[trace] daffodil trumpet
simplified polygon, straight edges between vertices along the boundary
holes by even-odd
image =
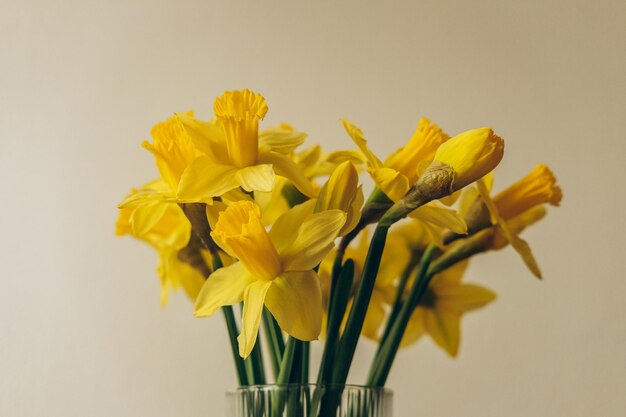
[[[563,194],[554,174],[546,164],[538,164],[531,172],[493,197],[493,204],[504,221],[512,219],[536,207],[546,204],[553,206],[559,206]],[[480,197],[479,193],[474,192],[469,199],[473,199],[464,214],[468,228],[468,234],[473,234],[493,225],[491,213],[484,199]],[[444,237],[446,245],[463,236],[449,231]],[[488,192],[491,187],[491,180],[487,187]]]

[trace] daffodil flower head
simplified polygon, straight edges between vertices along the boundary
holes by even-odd
[[[185,171],[179,184],[177,197],[184,201],[195,202],[221,196],[230,191],[240,187],[245,191],[271,192],[274,188],[276,176],[287,178],[304,195],[311,197],[318,194],[296,164],[289,156],[297,146],[303,143],[306,134],[296,131],[288,125],[283,125],[259,133],[259,122],[267,113],[267,105],[263,97],[246,89],[241,91],[228,91],[216,99],[214,107],[216,118],[209,123],[183,115],[177,115],[200,154]]]
[[[435,343],[453,357],[457,356],[460,344],[460,322],[463,315],[467,312],[481,308],[496,299],[496,294],[490,290],[479,285],[462,283],[461,279],[468,262],[462,262],[434,277],[420,304],[415,310],[410,320],[401,345],[406,346],[417,341],[424,333],[429,334]]]
[[[147,141],[142,141],[142,146],[153,154],[161,177],[170,187],[172,191],[176,191],[182,175],[185,170],[198,154],[189,136],[185,131],[178,117],[174,116],[154,126],[150,133],[153,138],[152,144]],[[186,116],[193,117],[193,112],[187,112]]]
[[[222,121],[224,128],[228,153],[233,163],[240,168],[251,166],[257,163],[259,138],[258,129],[258,122],[264,118],[268,110],[264,97],[245,88],[243,91],[228,91],[216,99],[214,105],[215,115]]]
[[[251,353],[257,337],[263,306],[267,307],[284,331],[300,340],[315,340],[320,335],[322,316],[322,299],[319,279],[314,269],[332,248],[338,233],[347,218],[341,210],[331,210],[311,214],[308,207],[296,206],[278,218],[269,233],[262,225],[259,207],[251,201],[240,201],[232,204],[220,214],[212,235],[218,245],[240,261],[217,270],[208,278],[196,300],[195,311],[196,316],[211,316],[222,306],[234,304],[243,301],[242,327],[239,339],[239,354],[245,358]]]
[[[543,204],[549,204],[555,206],[559,206],[563,194],[561,189],[556,183],[556,178],[552,171],[545,164],[538,164],[529,174],[495,196],[493,200],[498,209],[499,214],[505,219],[510,219],[522,213],[535,206]]]
[[[159,263],[157,271],[161,281],[161,304],[164,308],[167,304],[170,290],[178,290],[181,286],[193,302],[204,282],[204,277],[197,271],[179,258],[180,251],[187,246],[191,233],[191,226],[181,209],[177,205],[159,201],[151,201],[120,209],[116,226],[116,233],[119,237],[127,234],[147,243],[155,249],[159,255]],[[134,190],[132,194],[137,194],[140,190]]]
[[[504,151],[504,141],[489,128],[480,128],[463,132],[442,144],[437,150],[434,157],[435,162],[451,167],[455,173],[451,186],[451,191],[454,192],[479,179],[494,169],[502,159]]]

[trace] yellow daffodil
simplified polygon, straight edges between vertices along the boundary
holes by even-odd
[[[395,152],[383,163],[369,148],[363,133],[356,125],[346,120],[341,120],[346,131],[361,151],[367,160],[368,170],[377,186],[394,202],[400,200],[408,191],[410,187],[419,177],[419,169],[433,160],[434,155],[439,146],[448,140],[448,136],[435,124],[431,124],[428,119],[422,118],[419,122],[415,132],[407,144]]]
[[[562,190],[556,183],[556,178],[550,169],[543,164],[539,164],[531,173],[498,194],[492,200],[490,193],[492,183],[491,178],[487,181],[479,181],[477,185],[480,195],[491,217],[491,223],[497,225],[502,235],[520,255],[531,272],[538,278],[542,277],[541,271],[527,242],[518,236],[520,231],[510,225],[511,220],[517,219],[517,227],[522,222],[537,216],[538,211],[531,211],[534,207],[539,207],[543,204],[559,205],[562,198]]]
[[[205,281],[202,274],[180,259],[179,252],[186,247],[190,239],[191,225],[180,208],[173,204],[161,204],[154,202],[150,204],[142,204],[136,207],[120,209],[119,215],[116,225],[116,235],[121,236],[128,234],[149,244],[158,252],[160,260],[157,271],[161,281],[161,303],[164,307],[167,303],[169,291],[182,287],[193,302]],[[148,185],[154,187],[154,183]],[[137,194],[136,190],[131,194]]]
[[[221,213],[211,235],[219,246],[239,261],[227,267],[217,270],[208,278],[196,300],[195,316],[211,316],[222,306],[234,304],[243,301],[242,328],[238,339],[240,355],[245,358],[249,355],[256,341],[262,311],[265,304],[285,332],[300,340],[316,340],[321,330],[322,304],[319,279],[314,269],[333,246],[333,242],[346,219],[346,214],[339,210],[332,210],[311,214],[297,206],[280,217],[269,232],[263,227],[259,206],[249,201],[242,201],[231,205]]]
[[[172,203],[203,202],[212,205],[213,199],[209,196],[203,196],[199,199],[194,196],[184,198],[180,192],[181,179],[190,175],[187,171],[190,166],[202,153],[198,151],[189,135],[182,124],[181,119],[188,118],[193,118],[193,112],[179,114],[155,125],[151,131],[153,142],[143,141],[142,146],[153,154],[161,179],[148,183],[129,195],[118,206],[123,209],[130,208],[136,209],[142,205],[145,212],[152,215],[146,219],[155,219],[166,210],[166,205]],[[235,201],[248,198],[245,194],[236,190],[232,190],[221,197],[227,201]]]
[[[462,283],[461,279],[468,262],[463,262],[435,276],[432,280],[421,302],[412,315],[401,344],[405,346],[418,340],[425,333],[429,334],[435,343],[442,348],[452,357],[457,356],[460,342],[460,321],[464,313],[480,308],[493,301],[496,297],[495,293],[483,287],[473,284]]]
[[[296,164],[288,155],[304,141],[305,135],[285,126],[275,128],[259,135],[258,124],[268,111],[264,97],[247,89],[242,91],[228,91],[216,99],[214,107],[216,118],[210,122],[204,122],[188,115],[177,115],[194,145],[202,154],[191,163],[180,180],[178,195],[181,199],[199,201],[218,196],[240,187],[249,192],[254,191],[270,192],[273,188],[276,175],[289,179],[299,191],[308,196],[315,196],[315,190]]]

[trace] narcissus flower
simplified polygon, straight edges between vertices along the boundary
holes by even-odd
[[[406,346],[416,341],[424,334],[428,334],[438,346],[442,348],[451,356],[455,357],[458,353],[460,342],[460,322],[463,315],[467,312],[478,309],[493,301],[496,297],[495,293],[483,287],[473,284],[467,284],[460,281],[467,266],[467,262],[463,262],[435,276],[432,280],[426,293],[411,317],[405,334],[402,340],[402,345]]]
[[[346,131],[359,148],[367,160],[368,171],[379,189],[393,202],[397,202],[405,196],[413,184],[419,179],[420,171],[432,161],[438,148],[448,140],[448,136],[436,125],[430,123],[428,119],[422,118],[419,123],[416,131],[407,145],[394,153],[383,163],[378,158],[369,148],[362,132],[357,126],[346,120],[341,120]],[[466,232],[466,227],[462,218],[453,210],[447,209],[434,204],[420,206],[411,212],[411,216],[428,224],[433,237],[439,239],[442,229],[448,229],[461,234]]]
[[[257,126],[268,110],[264,97],[247,89],[242,91],[228,91],[216,99],[214,107],[216,118],[210,122],[204,122],[187,115],[177,115],[195,146],[204,154],[192,162],[181,179],[178,191],[179,197],[188,200],[202,200],[212,197],[220,196],[229,191],[240,187],[247,191],[258,191],[267,192],[272,191],[276,175],[287,178],[306,196],[315,196],[315,190],[296,164],[287,156],[303,142],[306,135],[284,126],[259,134]]]
[[[438,147],[449,138],[436,124],[431,124],[430,120],[422,118],[419,122],[415,132],[407,144],[390,155],[383,163],[369,148],[363,133],[360,128],[348,121],[342,119],[344,128],[366,158],[369,172],[378,187],[394,202],[402,198],[408,191],[410,187],[419,177],[419,170],[432,161]]]
[[[181,286],[193,302],[204,283],[204,277],[196,270],[180,259],[179,254],[182,249],[186,247],[190,239],[191,231],[191,225],[180,208],[174,204],[161,204],[157,201],[149,204],[143,204],[133,207],[120,209],[119,215],[116,225],[116,235],[121,236],[128,234],[149,244],[158,252],[160,261],[157,270],[161,283],[161,306],[167,305],[169,290],[177,291]],[[155,187],[155,183],[149,183],[148,187]],[[135,194],[139,191],[135,190],[131,194]]]
[[[556,178],[550,169],[545,165],[539,164],[528,175],[521,179],[492,198],[490,194],[493,180],[490,175],[477,183],[477,192],[469,189],[467,195],[463,199],[467,207],[462,211],[468,211],[471,218],[468,222],[473,230],[480,230],[495,224],[499,230],[495,240],[505,240],[518,252],[529,269],[537,278],[541,278],[542,274],[527,242],[520,238],[519,234],[525,227],[543,217],[545,209],[541,209],[542,205],[547,204],[558,206],[562,198],[562,190],[556,183]],[[488,210],[488,216],[481,214],[481,210]],[[500,242],[499,247],[505,246]]]
[[[271,230],[267,232],[262,223],[260,209],[254,202],[242,201],[233,204],[220,214],[212,234],[216,243],[228,253],[240,261],[216,271],[208,278],[196,300],[195,316],[211,316],[222,306],[234,304],[243,301],[242,329],[238,339],[240,355],[245,358],[249,355],[256,341],[264,304],[285,332],[300,340],[316,340],[321,330],[322,310],[321,290],[318,276],[314,269],[333,246],[333,242],[346,219],[346,214],[338,209],[311,214],[297,206],[278,218]]]

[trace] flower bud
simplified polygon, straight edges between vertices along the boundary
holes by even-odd
[[[336,168],[331,175],[320,191],[316,205],[315,211],[319,212],[327,210],[338,209],[343,211],[347,214],[347,218],[346,222],[339,233],[340,237],[344,235],[354,228],[359,221],[360,217],[360,210],[364,199],[357,171],[353,164],[349,161],[345,161]]]
[[[454,178],[450,188],[452,193],[479,179],[494,169],[502,159],[504,150],[504,141],[489,128],[479,128],[464,132],[443,143],[438,149],[434,157],[433,163],[439,162],[452,168],[454,172]]]

